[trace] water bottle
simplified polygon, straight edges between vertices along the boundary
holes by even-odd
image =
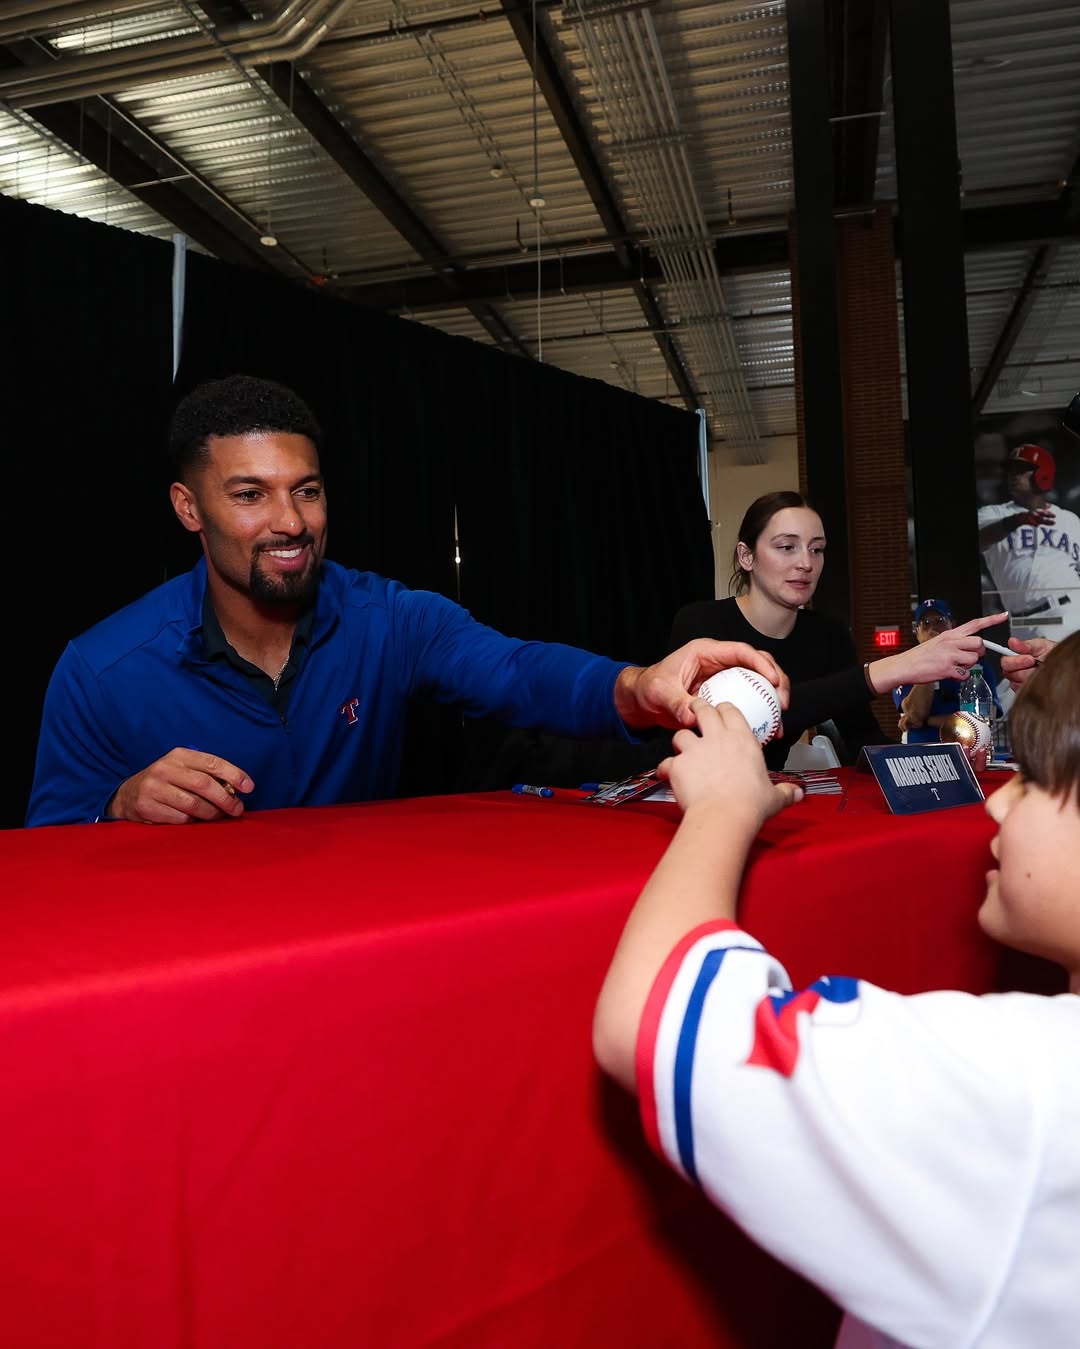
[[[980,771],[986,768],[987,760],[992,752],[993,738],[994,701],[988,685],[983,676],[981,664],[971,666],[967,676],[961,685],[959,696],[960,710],[969,712],[981,722],[985,724],[985,748],[976,748],[971,755],[973,766]]]

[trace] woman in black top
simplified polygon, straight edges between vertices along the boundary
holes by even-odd
[[[894,741],[880,728],[869,706],[871,698],[903,684],[931,683],[939,679],[963,677],[985,650],[976,632],[1006,619],[1005,613],[975,619],[907,650],[860,665],[849,630],[836,620],[804,607],[812,598],[822,571],[826,543],[820,516],[799,493],[783,491],[766,494],[752,503],[743,517],[733,555],[732,598],[687,604],[675,616],[668,643],[668,652],[699,636],[744,642],[770,654],[790,679],[790,705],[783,717],[783,736],[764,746],[768,768],[781,769],[792,744],[810,727],[831,719],[844,741],[842,760],[852,762],[863,745]],[[671,753],[671,732],[644,733],[637,744],[621,740],[577,741],[536,732],[503,732],[500,750],[482,754],[483,774],[462,778],[459,790],[483,790],[516,781],[572,786],[588,779],[619,779],[655,766]]]
[[[742,641],[771,654],[791,680],[790,705],[783,718],[783,737],[765,746],[765,758],[771,770],[781,768],[792,743],[810,727],[832,719],[843,739],[849,761],[865,744],[888,743],[897,739],[883,732],[869,706],[870,699],[901,684],[956,676],[980,659],[983,648],[974,631],[1003,620],[1000,614],[976,620],[904,652],[860,664],[849,631],[838,621],[804,607],[812,598],[822,572],[826,542],[820,516],[799,493],[782,490],[755,499],[743,517],[733,555],[732,598],[690,603],[675,616],[668,643],[670,651],[696,636]],[[940,640],[959,634],[962,641],[950,643]]]

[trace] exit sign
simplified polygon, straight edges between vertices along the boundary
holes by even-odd
[[[874,646],[879,649],[889,649],[898,648],[900,644],[900,634],[899,627],[894,625],[876,625],[874,636]]]

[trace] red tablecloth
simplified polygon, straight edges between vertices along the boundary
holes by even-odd
[[[594,1071],[588,1038],[593,1000],[625,914],[674,829],[676,807],[658,804],[603,807],[503,793],[256,814],[223,825],[167,828],[112,824],[0,833],[4,888],[0,975],[0,1344],[16,1349],[403,1349],[429,1345],[499,1348],[828,1345],[836,1313],[819,1295],[761,1254],[645,1150],[632,1103]],[[744,919],[802,978],[851,971],[909,991],[947,984],[981,991],[1002,982],[1000,955],[975,929],[992,826],[976,806],[907,819],[888,816],[871,779],[854,779],[846,799],[812,798],[770,823],[750,862]]]

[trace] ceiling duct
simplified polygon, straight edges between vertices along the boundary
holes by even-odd
[[[54,27],[68,27],[79,24],[86,20],[100,20],[102,13],[102,0],[36,0],[36,3],[21,5],[16,13],[0,16],[0,40],[6,42],[41,34]],[[152,0],[110,0],[108,12],[110,18],[136,10],[152,9]]]
[[[73,56],[64,56],[45,67],[38,66],[0,73],[0,98],[12,108],[23,109],[120,92],[141,84],[177,77],[209,73],[220,68],[223,59],[230,58],[247,66],[299,60],[308,55],[352,6],[354,0],[291,0],[272,18],[203,29],[188,34]],[[19,17],[24,29],[27,22],[25,13]]]

